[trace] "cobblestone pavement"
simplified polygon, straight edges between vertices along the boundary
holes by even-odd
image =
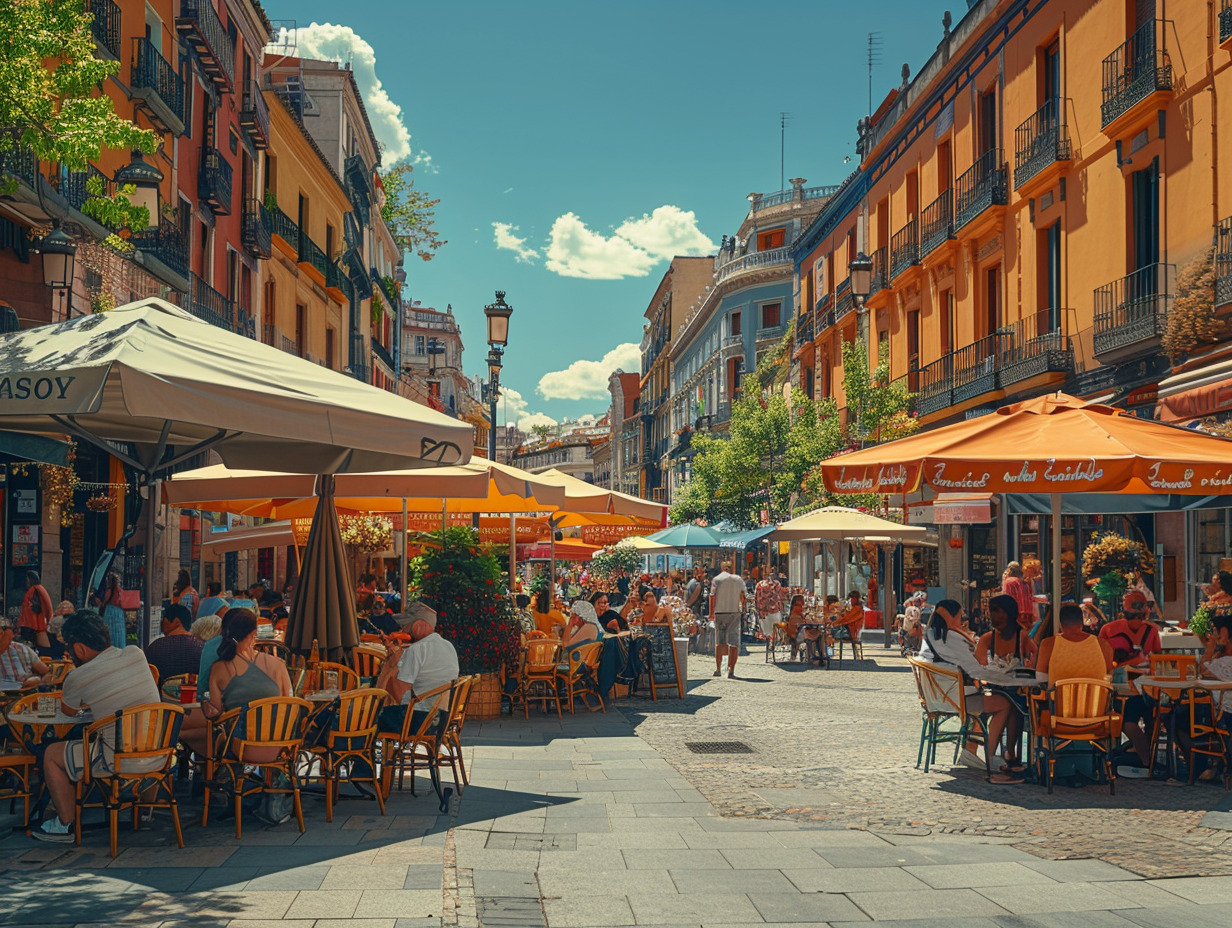
[[[1147,877],[1232,873],[1232,803],[1220,785],[1118,779],[1115,797],[1103,785],[1077,789],[1058,786],[1052,796],[1036,785],[997,786],[987,783],[980,772],[948,766],[946,748],[939,748],[940,766],[926,774],[914,767],[920,730],[919,704],[910,670],[902,658],[870,647],[865,662],[845,662],[841,670],[805,669],[795,664],[767,665],[759,648],[738,663],[738,679],[712,678],[713,658],[690,655],[688,699],[621,703],[621,710],[636,724],[636,732],[725,815],[770,817],[904,835],[964,834],[997,837],[1043,858],[1095,857]],[[753,749],[752,755],[694,755],[684,746],[687,741],[743,741]]]

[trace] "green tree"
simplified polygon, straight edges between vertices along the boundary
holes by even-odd
[[[0,154],[21,147],[30,149],[40,161],[63,165],[71,170],[84,170],[91,161],[96,161],[104,148],[153,152],[157,148],[157,136],[115,113],[112,99],[99,89],[102,82],[120,70],[120,62],[95,58],[91,14],[83,13],[82,0],[6,0],[0,3]],[[139,230],[148,224],[148,211],[128,203],[133,189],[122,189],[114,199],[103,197],[101,186],[89,190],[93,195],[83,211],[112,225],[126,225]],[[0,179],[0,192],[11,192],[15,184]]]
[[[431,261],[438,249],[447,243],[435,229],[435,208],[439,202],[415,186],[412,175],[413,165],[402,163],[380,174],[385,192],[385,200],[381,210],[382,217],[390,230],[400,251],[417,254],[424,261]]]
[[[842,343],[842,356],[845,398],[847,403],[849,437],[857,443],[876,443],[909,434],[916,431],[915,420],[906,416],[913,398],[904,385],[890,382],[888,348],[884,343],[880,348],[877,365],[870,370],[867,345],[862,339]]]

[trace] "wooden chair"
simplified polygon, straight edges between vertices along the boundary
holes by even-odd
[[[258,639],[253,647],[257,651],[267,653],[280,659],[290,667],[297,665],[297,656],[281,641],[270,639]],[[298,657],[298,665],[302,666],[303,659]]]
[[[160,675],[159,671],[156,666],[152,664],[148,664],[148,666],[154,682],[157,686],[160,681]]]
[[[61,660],[57,661],[48,661],[49,673],[45,679],[45,684],[54,686],[61,687],[65,678],[75,665],[71,660]]]
[[[161,683],[160,690],[165,702],[180,703],[180,691],[183,686],[196,687],[198,680],[197,674],[185,673],[171,676]]]
[[[566,691],[566,706],[574,713],[574,700],[579,697],[591,712],[601,709],[606,712],[604,702],[599,692],[598,679],[598,671],[603,648],[602,642],[595,642],[572,649],[567,652],[565,669],[558,671],[558,690],[562,685]],[[588,700],[590,696],[597,699],[598,706],[591,706]]]
[[[1232,734],[1223,726],[1219,707],[1209,691],[1195,689],[1186,694],[1183,705],[1177,710],[1183,712],[1188,737],[1182,743],[1188,770],[1188,783],[1192,785],[1196,774],[1195,755],[1203,755],[1225,763],[1228,758],[1229,744]],[[1225,790],[1229,788],[1229,779],[1224,775]]]
[[[1173,763],[1173,746],[1171,734],[1175,729],[1176,720],[1172,714],[1177,711],[1185,712],[1189,694],[1141,683],[1138,689],[1154,706],[1150,735],[1151,757],[1144,759],[1147,765],[1148,777],[1152,776],[1162,740],[1168,765]],[[1165,653],[1149,655],[1149,677],[1164,679],[1198,679],[1197,657],[1193,655]]]
[[[925,723],[921,746],[924,750],[924,768],[926,773],[935,759],[938,744],[954,743],[954,764],[964,744],[971,742],[984,746],[986,775],[991,775],[990,754],[993,746],[989,746],[987,728],[982,718],[969,712],[967,708],[964,680],[960,670],[942,667],[932,663],[909,658],[910,663],[917,675],[917,684],[925,714]],[[958,721],[958,728],[946,731],[944,724],[951,720]]]
[[[412,773],[412,795],[414,795],[414,751],[417,743],[431,737],[433,732],[438,729],[443,733],[448,723],[448,714],[458,681],[454,680],[421,694],[413,694],[411,702],[407,707],[400,731],[379,731],[376,737],[382,748],[381,782],[386,798],[391,793],[395,772],[399,791],[403,788],[405,774],[409,769]],[[446,805],[446,799],[441,790],[439,782],[439,772],[434,764],[429,766],[430,775],[442,805]],[[416,705],[424,706],[425,715],[418,725],[413,729],[414,709]]]
[[[368,684],[374,683],[380,672],[387,655],[381,650],[361,646],[353,649],[351,656],[351,667],[359,677],[363,683]]]
[[[787,657],[791,657],[795,652],[794,644],[788,632],[787,622],[775,622],[770,637],[766,640],[765,662],[778,664],[781,651]]]
[[[352,668],[344,664],[325,661],[320,661],[308,669],[307,680],[304,684],[306,692],[317,692],[324,689],[326,672],[336,672],[338,676],[338,691],[341,693],[361,688],[360,675]]]
[[[202,826],[207,826],[211,791],[217,788],[232,794],[235,806],[237,840],[241,837],[242,800],[250,795],[265,792],[289,792],[293,795],[294,809],[300,832],[305,831],[300,797],[297,761],[302,747],[304,722],[313,707],[309,701],[293,697],[270,697],[224,713],[216,720],[206,774]],[[290,787],[276,787],[273,782],[273,775],[284,773],[291,783]],[[254,768],[260,779],[256,781],[246,779],[246,768]],[[259,760],[264,754],[263,750],[276,752],[273,760]]]
[[[377,733],[377,717],[380,711],[389,701],[389,694],[383,689],[364,688],[351,690],[340,695],[338,699],[335,724],[325,734],[323,744],[308,746],[308,752],[319,761],[319,778],[325,785],[327,823],[333,821],[333,807],[337,800],[343,768],[349,766],[347,778],[353,782],[370,782],[376,794],[381,813],[385,815],[385,802],[378,780],[375,748]],[[368,775],[357,774],[355,770],[356,763],[368,764]]]
[[[536,689],[543,690],[539,697],[546,703],[549,693],[555,701],[559,719],[562,715],[557,675],[560,658],[560,644],[554,640],[536,641],[527,642],[521,677],[522,696],[525,716],[529,718],[529,703]]]
[[[36,756],[30,752],[23,739],[10,727],[9,734],[0,745],[0,800],[10,798],[10,815],[14,810],[17,799],[23,799],[23,822],[29,824],[31,793],[31,774],[37,762]],[[12,703],[8,711],[23,711],[37,707],[38,694],[21,698]]]
[[[1040,713],[1037,723],[1038,749],[1046,766],[1044,771],[1049,794],[1053,789],[1056,759],[1062,749],[1073,744],[1084,743],[1103,753],[1111,794],[1115,796],[1115,770],[1112,763],[1112,751],[1120,740],[1122,716],[1112,711],[1114,688],[1108,681],[1091,678],[1075,678],[1056,681],[1047,696],[1047,708]]]
[[[131,807],[134,832],[138,828],[140,809],[166,808],[170,810],[179,848],[185,847],[174,790],[174,761],[183,711],[179,706],[153,702],[120,710],[112,716],[97,720],[87,728],[82,741],[85,758],[110,757],[110,771],[98,770],[94,761],[86,762],[81,782],[76,784],[75,839],[80,846],[83,809],[102,806],[108,812],[111,857],[117,856],[118,814],[123,807]]]
[[[461,736],[466,716],[466,710],[471,690],[478,679],[478,674],[460,678],[460,689],[455,698],[455,708],[445,732],[445,741],[444,748],[448,756],[448,761],[458,793],[461,795],[464,785],[469,785],[469,779],[465,766],[461,743]]]
[[[447,799],[447,793],[442,793],[439,781],[439,772],[449,766],[453,777],[454,786],[461,795],[464,783],[459,778],[458,764],[462,763],[460,740],[461,725],[464,720],[466,702],[472,685],[477,678],[473,676],[463,676],[454,684],[444,724],[438,732],[430,726],[425,734],[414,739],[410,754],[410,772],[412,776],[412,795],[415,795],[414,782],[415,769],[435,768],[434,786],[443,805]]]

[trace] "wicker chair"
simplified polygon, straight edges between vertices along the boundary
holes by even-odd
[[[952,670],[927,662],[909,658],[915,676],[924,714],[924,721],[920,747],[923,754],[925,772],[935,763],[938,744],[954,744],[954,762],[957,763],[959,753],[965,743],[970,742],[985,746],[985,773],[991,776],[987,728],[982,718],[969,712],[967,708],[964,681],[960,670]],[[945,723],[952,720],[958,723],[957,729],[944,729]]]
[[[141,808],[165,808],[170,809],[179,848],[185,847],[174,790],[174,761],[183,711],[179,706],[155,703],[131,707],[94,722],[87,728],[83,738],[83,758],[111,755],[111,772],[95,771],[93,762],[84,764],[83,778],[76,786],[75,838],[80,845],[82,813],[85,808],[102,806],[108,811],[111,857],[117,856],[118,814],[123,807],[131,807],[133,827],[137,831]]]
[[[370,782],[376,794],[381,813],[385,814],[384,798],[378,782],[375,749],[377,733],[377,717],[381,709],[388,703],[389,695],[384,689],[363,688],[351,690],[340,695],[337,703],[336,722],[325,734],[323,744],[310,746],[306,749],[319,763],[319,776],[312,778],[324,781],[326,800],[326,822],[332,822],[334,805],[337,799],[343,768],[349,765],[348,779],[354,782]],[[356,774],[355,767],[358,761],[368,764],[368,772],[366,776]]]
[[[524,707],[525,717],[529,718],[529,704],[534,695],[534,690],[541,690],[539,697],[546,703],[549,694],[555,701],[559,719],[562,715],[558,681],[558,670],[560,659],[560,645],[555,639],[542,641],[528,641],[520,680],[521,694]]]
[[[386,797],[391,793],[395,772],[397,776],[399,790],[403,788],[405,774],[410,771],[412,775],[412,795],[414,795],[414,768],[426,765],[442,808],[447,808],[448,794],[442,790],[437,764],[416,764],[417,745],[430,742],[431,756],[439,755],[441,743],[448,728],[453,701],[457,693],[459,681],[455,680],[421,694],[414,694],[411,704],[407,708],[401,728],[398,732],[379,731],[376,738],[381,743],[381,786]],[[425,714],[418,727],[412,728],[415,705],[427,706]]]
[[[325,676],[327,672],[335,672],[338,676],[338,692],[342,693],[357,689],[361,686],[360,674],[345,664],[323,661],[310,666],[304,686],[306,692],[316,692],[325,689]]]
[[[566,653],[566,663],[563,669],[558,671],[558,688],[564,686],[566,693],[566,705],[573,714],[575,698],[580,697],[584,705],[592,712],[601,709],[605,714],[606,708],[598,687],[598,671],[603,648],[602,642],[595,642],[572,649]],[[596,698],[598,705],[592,706],[589,702],[590,697]]]
[[[373,648],[361,646],[353,649],[351,656],[351,667],[359,677],[363,683],[369,684],[375,681],[387,656],[384,651]]]
[[[36,756],[32,754],[22,738],[10,727],[9,735],[0,745],[0,800],[10,798],[10,813],[14,810],[17,799],[23,800],[23,822],[28,824],[30,815],[31,787],[31,774],[37,762]],[[38,693],[18,699],[12,703],[8,711],[21,711],[37,708]]]
[[[1076,743],[1086,743],[1103,753],[1111,794],[1115,795],[1115,770],[1111,759],[1113,749],[1120,740],[1122,716],[1112,711],[1113,685],[1104,680],[1089,678],[1074,678],[1057,681],[1047,696],[1047,708],[1040,713],[1037,723],[1037,749],[1043,762],[1048,792],[1052,793],[1056,760],[1063,748]]]

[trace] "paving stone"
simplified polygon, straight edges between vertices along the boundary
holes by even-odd
[[[1000,928],[1132,928],[1134,922],[1126,920],[1126,909],[1118,912],[1104,911],[1062,912],[1043,913],[1032,915],[1001,916],[994,919],[994,923]]]
[[[910,919],[946,919],[973,916],[990,916],[1007,914],[1007,910],[971,889],[926,889],[913,891],[848,892],[847,897],[874,921]]]
[[[977,891],[1013,914],[1027,914],[1041,912],[1079,912],[1089,910],[1107,910],[1131,907],[1136,903],[1128,902],[1123,895],[1105,888],[1110,884],[1074,883],[1055,883],[1046,889],[1035,886],[997,886],[981,888]]]
[[[719,891],[751,894],[758,893],[793,893],[796,889],[780,871],[773,869],[730,869],[698,870],[669,869],[669,873],[679,893],[702,893]]]
[[[758,921],[761,917],[750,898],[743,894],[720,893],[667,894],[638,892],[628,897],[638,925],[651,924],[658,925],[693,921],[720,924]],[[553,924],[549,912],[549,925]]]
[[[636,924],[628,899],[624,895],[592,893],[571,893],[566,896],[545,897],[543,905],[549,928],[594,928],[598,926],[628,926]]]
[[[185,891],[207,871],[200,867],[126,868],[109,868],[108,874],[110,878],[130,883],[138,889],[151,889],[167,892]]]
[[[1171,906],[1116,910],[1115,914],[1128,921],[1143,928],[1217,928],[1224,928],[1232,922],[1232,904],[1213,904],[1207,905],[1181,904]]]
[[[742,870],[773,869],[778,870],[792,868],[796,869],[812,867],[831,867],[830,863],[808,848],[726,848],[718,851],[733,869]]]
[[[907,866],[902,869],[935,889],[968,888],[1000,886],[1018,886],[1028,884],[1050,884],[1055,882],[1043,874],[1017,863],[965,863],[959,864],[916,866]]]
[[[361,890],[310,890],[299,892],[286,914],[288,918],[349,918],[354,914],[361,895]]]
[[[884,847],[857,847],[838,849],[819,849],[814,852],[835,867],[896,867],[936,863],[931,858],[911,849],[886,846]]]
[[[283,918],[299,893],[291,891],[251,891],[246,889],[241,892],[213,892],[200,894],[196,914],[204,918],[214,918],[228,916],[233,919],[277,920]],[[155,911],[167,904],[166,900],[152,899],[149,908]],[[182,903],[172,899],[173,910],[160,921],[177,914],[174,909],[182,910]]]
[[[1216,877],[1185,878],[1150,881],[1152,885],[1193,902],[1205,904],[1215,903],[1226,904],[1232,903],[1232,877],[1220,876]]]
[[[474,893],[478,896],[496,896],[531,897],[539,899],[539,887],[535,871],[473,870]]]
[[[268,867],[258,868],[256,875],[246,884],[245,889],[258,890],[315,890],[320,889],[331,868],[323,865],[301,867],[279,868]]]
[[[406,868],[397,866],[377,867],[366,865],[343,865],[330,867],[319,889],[324,890],[405,889]]]
[[[626,868],[630,870],[653,870],[657,869],[680,870],[720,870],[732,868],[728,860],[718,849],[707,849],[691,850],[643,848],[617,851],[623,855]]]
[[[764,920],[771,923],[782,922],[825,922],[838,920],[855,921],[867,921],[866,916],[847,896],[834,894],[771,893],[752,893],[748,896]]]
[[[354,912],[354,918],[406,917],[417,918],[440,917],[442,910],[442,893],[438,890],[377,890],[364,890]]]
[[[1022,862],[1025,866],[1060,882],[1087,882],[1116,881],[1134,879],[1134,874],[1100,860],[1090,859],[1068,860],[1040,860],[1036,858]]]
[[[625,894],[631,896],[643,894],[663,894],[676,892],[675,885],[667,870],[614,870],[586,872],[584,886],[597,889],[601,887],[604,894]],[[538,874],[543,897],[565,897],[580,890],[578,870],[568,864],[568,854],[563,868],[546,868],[541,860]]]
[[[856,847],[885,847],[889,845],[889,840],[865,831],[842,829],[804,829],[792,831],[777,831],[773,833],[774,841],[785,847],[805,847],[817,849]]]
[[[882,867],[874,868],[832,868],[786,869],[782,872],[800,892],[842,893],[919,890],[929,889],[927,885],[902,869]]]

